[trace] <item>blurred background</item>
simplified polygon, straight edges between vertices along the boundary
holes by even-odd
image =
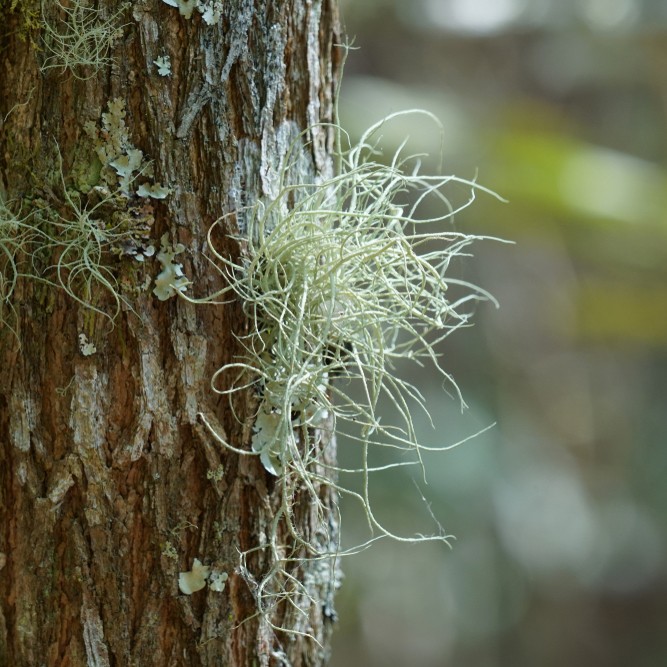
[[[383,541],[343,562],[345,577],[337,602],[340,621],[334,643],[332,667],[470,667],[617,666],[664,667],[667,660],[667,1],[658,0],[342,0],[347,35],[356,48],[348,57],[341,101],[341,122],[353,136],[389,112],[416,106],[431,110],[445,127],[445,172],[477,180],[504,196],[508,204],[483,195],[455,220],[460,231],[512,239],[515,246],[482,241],[473,248],[474,257],[458,263],[452,273],[488,288],[501,303],[498,311],[489,303],[478,306],[474,327],[457,331],[442,345],[443,365],[457,379],[468,408],[443,393],[440,380],[425,373],[415,380],[427,393],[436,429],[420,418],[420,443],[433,446],[452,444],[496,422],[495,427],[451,451],[429,457],[425,507],[408,474],[398,472],[376,479],[379,513],[405,535],[423,529],[430,509],[453,539],[451,549],[439,544],[411,545]],[[409,133],[414,147],[438,153],[437,133],[418,119],[384,137],[390,145]],[[342,516],[346,545],[363,538],[363,518],[352,504]]]

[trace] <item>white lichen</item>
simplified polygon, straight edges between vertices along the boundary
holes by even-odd
[[[90,356],[94,354],[97,350],[96,346],[91,342],[89,342],[87,337],[85,333],[81,333],[78,335],[79,347],[80,352],[84,356]]]
[[[91,120],[84,124],[84,130],[93,143],[94,150],[102,165],[101,179],[108,193],[116,192],[127,198],[137,195],[144,198],[165,199],[170,193],[170,189],[162,184],[146,181],[137,185],[138,179],[152,178],[152,164],[144,158],[144,153],[133,144],[125,120],[127,113],[125,99],[115,98],[108,102],[106,111],[101,114],[101,127]]]
[[[216,592],[223,592],[225,588],[228,578],[228,574],[223,571],[216,570],[211,572],[209,579],[209,588]]]
[[[114,169],[119,177],[120,192],[128,196],[130,188],[130,185],[134,179],[136,173],[140,170],[143,160],[143,151],[133,148],[128,150],[125,154],[119,156],[107,164]]]
[[[222,0],[213,0],[201,1],[198,2],[198,9],[205,23],[209,25],[213,25],[218,23],[222,15],[223,8],[223,4]]]
[[[157,183],[155,184],[141,184],[137,189],[136,194],[141,197],[148,197],[156,199],[165,199],[169,194],[171,190]]]
[[[180,572],[178,582],[181,592],[188,595],[203,589],[206,585],[206,581],[210,573],[210,567],[202,565],[199,559],[195,558],[193,564],[191,571],[184,572]]]
[[[163,0],[167,5],[178,8],[180,15],[187,19],[190,19],[194,10],[198,3],[197,0]]]
[[[202,15],[202,18],[207,25],[213,25],[219,23],[223,10],[223,4],[222,0],[163,0],[167,5],[178,8],[180,15],[186,19],[190,19],[195,9]]]
[[[212,480],[218,482],[222,480],[224,476],[225,471],[223,465],[219,465],[214,469],[209,469],[207,472],[207,479]]]
[[[252,449],[260,455],[260,460],[267,471],[276,476],[280,474],[283,469],[279,455],[279,446],[283,419],[281,413],[266,402],[262,402],[256,416],[253,428]]]
[[[106,185],[112,190],[118,189],[125,197],[132,195],[131,188],[138,174],[142,171],[147,169],[148,165],[143,158],[143,152],[135,147],[129,135],[129,131],[125,123],[126,111],[126,102],[121,98],[116,98],[108,102],[107,109],[101,116],[101,130],[94,122],[89,121],[84,124],[84,129],[86,133],[93,142],[95,151],[103,167],[101,176]]]
[[[162,555],[166,557],[173,560],[178,560],[178,553],[177,551],[170,541],[165,541],[162,546],[163,546],[162,551]]]
[[[165,233],[161,238],[161,249],[157,256],[158,261],[162,264],[163,269],[155,280],[155,287],[153,292],[161,302],[174,296],[179,292],[185,292],[189,283],[188,279],[184,276],[182,264],[174,262],[174,257],[185,250],[185,246],[179,243],[174,246],[169,245],[169,234]]]
[[[146,247],[138,247],[132,249],[131,253],[136,261],[143,263],[146,258],[152,257],[155,253],[155,248],[151,244]],[[152,280],[148,276],[148,281],[145,287],[147,288]],[[143,291],[144,287],[140,290]]]
[[[165,77],[171,75],[171,66],[170,57],[167,55],[158,57],[153,63],[157,66],[159,75]]]

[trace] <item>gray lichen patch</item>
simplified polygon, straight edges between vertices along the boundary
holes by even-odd
[[[185,250],[185,246],[179,243],[173,246],[169,244],[169,236],[166,232],[161,239],[161,249],[157,256],[158,261],[162,264],[163,269],[155,280],[155,287],[153,292],[159,300],[164,301],[174,296],[179,292],[185,292],[190,281],[184,276],[182,264],[174,262],[174,257]]]
[[[181,16],[186,19],[191,19],[195,9],[200,13],[204,22],[208,25],[214,25],[219,22],[223,11],[223,0],[163,0],[164,3],[178,9]]]

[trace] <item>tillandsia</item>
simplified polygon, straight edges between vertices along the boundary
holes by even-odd
[[[403,156],[403,145],[387,163],[380,161],[379,144],[382,128],[400,115],[425,112],[412,110],[389,116],[366,131],[358,143],[338,152],[338,174],[316,183],[287,183],[298,158],[285,160],[279,195],[245,210],[245,252],[234,260],[216,249],[209,232],[209,246],[227,285],[211,301],[231,291],[242,303],[251,326],[249,333],[240,338],[244,356],[220,368],[211,379],[214,392],[230,396],[253,387],[258,398],[251,452],[234,448],[224,441],[203,414],[202,419],[220,442],[239,453],[258,455],[267,471],[280,480],[284,501],[273,526],[283,521],[294,545],[316,558],[329,556],[296,531],[290,517],[296,494],[306,492],[325,517],[317,489],[325,484],[359,500],[374,534],[408,541],[447,540],[443,532],[429,537],[401,538],[382,525],[373,514],[369,493],[369,477],[375,470],[369,462],[369,447],[391,447],[413,456],[383,467],[423,464],[412,416],[415,409],[428,410],[418,388],[395,373],[398,361],[430,362],[458,395],[457,385],[440,363],[439,343],[454,330],[469,323],[473,302],[493,299],[485,290],[450,276],[450,263],[479,238],[442,226],[486,188],[457,177],[421,174],[419,156]],[[361,446],[361,464],[357,470],[344,469],[323,462],[322,433],[336,429]],[[282,567],[283,586],[268,582],[278,574],[272,571],[256,589],[264,592],[264,603],[288,595],[285,582],[300,588]],[[466,186],[468,195],[460,206],[453,206],[444,191],[455,184]],[[268,538],[276,561],[285,563],[290,548],[279,544],[278,529]],[[363,480],[360,493],[335,480],[344,473],[359,473]],[[399,420],[382,424],[379,413],[380,400],[388,400]],[[230,387],[221,385],[231,374],[237,378]],[[339,140],[346,135],[336,126]]]
[[[123,14],[130,6],[129,2],[121,3],[118,9],[108,18],[104,18],[98,9],[85,0],[74,0],[64,6],[58,0],[54,4],[57,11],[65,17],[56,22],[49,19],[50,13],[46,12],[42,1],[42,23],[44,30],[44,58],[41,67],[42,73],[52,69],[69,70],[78,78],[85,79],[93,77],[102,67],[112,64],[113,60],[110,54],[117,41],[121,38],[124,26],[119,23]],[[85,76],[81,71],[88,71]]]
[[[28,220],[29,216],[13,213],[0,194],[0,333],[5,326],[15,333],[12,323],[15,317],[15,308],[12,301],[17,282],[26,272],[26,259],[29,255],[29,251],[41,237],[40,232],[30,225]]]
[[[117,97],[109,102],[99,124],[91,120],[85,123],[84,130],[92,145],[85,159],[66,176],[59,146],[54,142],[53,149],[57,168],[54,181],[42,196],[23,203],[0,200],[0,330],[7,326],[11,331],[15,313],[12,299],[19,279],[61,289],[84,308],[108,319],[111,325],[123,309],[134,312],[133,297],[148,288],[150,276],[146,275],[143,282],[135,282],[136,267],[123,273],[121,260],[132,260],[142,264],[157,252],[151,238],[154,219],[153,201],[165,199],[171,191],[153,179],[151,162],[132,144],[125,121],[125,101]],[[180,277],[180,265],[172,261],[175,254],[185,249],[178,244],[171,250],[165,234],[162,238],[161,251],[157,256],[164,269],[156,278],[155,295],[164,299],[185,288],[186,279]]]

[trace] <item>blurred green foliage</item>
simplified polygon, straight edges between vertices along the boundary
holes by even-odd
[[[419,434],[424,445],[451,445],[496,422],[496,427],[427,463],[427,485],[400,472],[374,480],[374,491],[398,530],[421,530],[430,510],[457,539],[451,549],[411,548],[384,542],[342,564],[347,577],[339,597],[340,624],[332,665],[511,667],[602,665],[656,667],[667,664],[667,483],[667,353],[667,5],[656,0],[414,0],[349,0],[342,4],[346,27],[357,48],[349,53],[341,103],[342,122],[352,133],[398,108],[422,106],[440,116],[446,129],[442,151],[445,172],[477,179],[509,200],[506,205],[482,196],[455,221],[461,230],[513,239],[515,247],[480,244],[471,260],[457,264],[458,273],[492,291],[502,308],[479,307],[473,328],[460,331],[443,344],[444,367],[458,380],[469,410],[443,394],[439,381],[421,374],[412,380],[424,390],[435,417],[434,428],[423,418]],[[385,138],[391,146],[408,133],[417,149],[439,155],[440,148],[417,125]],[[349,512],[342,518],[351,544],[364,533]],[[349,442],[339,444],[343,463]]]

